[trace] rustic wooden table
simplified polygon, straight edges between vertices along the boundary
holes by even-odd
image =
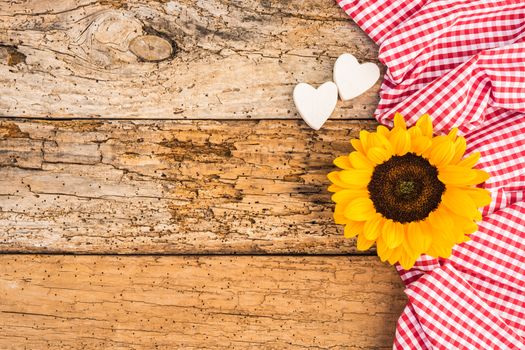
[[[351,149],[348,140],[362,129],[375,127],[370,117],[377,102],[378,84],[363,96],[339,105],[330,121],[318,132],[309,129],[297,115],[290,96],[294,85],[302,80],[316,85],[331,79],[332,65],[339,54],[349,51],[361,60],[377,62],[377,47],[330,0],[244,1],[86,1],[0,1],[0,252],[0,349],[150,349],[154,348],[215,349],[390,349],[397,317],[406,302],[395,269],[380,263],[373,253],[356,253],[353,240],[344,240],[341,227],[334,225],[326,175],[332,169],[331,160]]]

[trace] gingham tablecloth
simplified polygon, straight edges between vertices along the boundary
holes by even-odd
[[[394,349],[525,349],[525,0],[503,1],[481,0],[370,0],[360,1],[338,0],[339,5],[379,46],[379,59],[388,68],[380,93],[381,100],[375,113],[378,122],[391,125],[395,111],[403,114],[411,126],[421,114],[428,113],[433,117],[436,133],[445,133],[454,126],[458,126],[468,143],[467,153],[480,150],[482,156],[478,167],[489,172],[492,176],[484,185],[492,194],[492,204],[484,209],[478,232],[471,234],[471,241],[456,246],[450,259],[446,260],[422,256],[410,271],[397,268],[405,284],[408,303],[398,322]]]

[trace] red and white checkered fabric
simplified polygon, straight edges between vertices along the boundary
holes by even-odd
[[[391,126],[395,111],[403,114],[411,126],[425,112],[433,117],[436,133],[445,133],[457,125],[469,145],[467,152],[480,151],[482,156],[478,167],[490,172],[491,178],[483,185],[492,193],[493,203],[484,209],[478,232],[471,235],[471,241],[456,246],[450,259],[445,260],[422,256],[411,271],[398,270],[407,288],[408,303],[398,322],[394,349],[525,349],[525,1],[463,0],[338,0],[339,6],[380,46],[379,59],[388,68],[380,93],[381,100],[375,113],[376,120]]]

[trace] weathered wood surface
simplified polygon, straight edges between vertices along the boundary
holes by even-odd
[[[336,168],[331,163],[335,157],[351,150],[350,140],[363,128],[371,129],[376,125],[369,121],[329,121],[320,132],[312,131],[300,121],[89,121],[27,121],[3,119],[0,125],[0,251],[17,252],[170,253],[312,253],[333,254],[355,252],[354,242],[343,238],[342,227],[334,224],[326,174]]]
[[[349,20],[333,0],[258,1],[254,0],[236,1],[217,0],[197,1],[50,1],[35,0],[22,2],[0,1],[0,112],[8,116],[51,118],[77,117],[110,118],[210,118],[298,118],[291,99],[292,87],[299,82],[319,84],[331,79],[332,66],[336,57],[345,52],[351,52],[360,60],[377,62],[377,47],[358,27]],[[378,85],[356,100],[340,103],[332,118],[368,118],[377,100]]]
[[[405,300],[399,280],[393,269],[382,264],[374,257],[147,257],[1,255],[0,298],[0,348],[19,349],[296,349],[390,349],[397,318],[403,307]]]

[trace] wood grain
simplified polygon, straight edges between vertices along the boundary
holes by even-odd
[[[398,277],[393,268],[382,264],[374,257],[150,257],[1,255],[2,273],[0,279],[0,348],[21,349],[391,349],[396,320],[406,301]]]
[[[330,121],[317,133],[298,121],[88,121],[38,121],[2,120],[0,124],[0,227],[0,249],[5,252],[148,253],[194,254],[213,253],[310,253],[335,254],[355,252],[354,241],[342,238],[342,227],[333,223],[327,173],[335,169],[332,162],[335,157],[351,151],[350,140],[363,128],[371,129],[376,125],[369,121]]]
[[[292,87],[300,81],[317,85],[332,79],[332,67],[336,57],[350,51],[360,60],[377,62],[377,46],[343,13],[333,0],[245,1],[212,0],[154,1],[141,0],[125,1],[93,1],[83,0],[53,1],[31,0],[22,2],[0,1],[0,114],[13,117],[62,118],[237,119],[298,118],[291,99]],[[378,83],[373,89],[351,101],[339,104],[332,118],[369,118],[377,101]]]

